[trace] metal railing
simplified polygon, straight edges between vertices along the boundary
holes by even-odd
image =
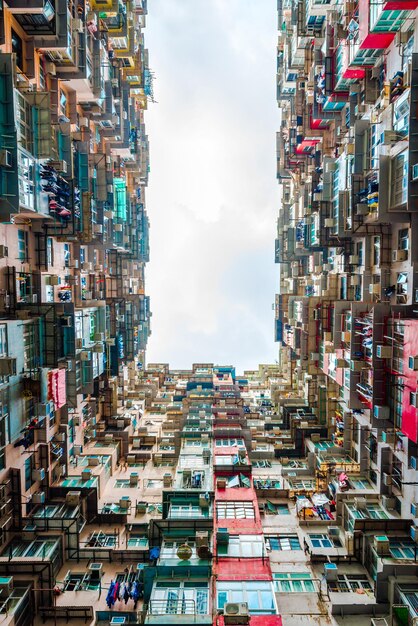
[[[148,612],[151,615],[183,614],[196,615],[197,613],[195,600],[191,599],[166,599],[162,600],[154,599],[149,602]],[[204,613],[204,611],[199,611],[199,613]]]

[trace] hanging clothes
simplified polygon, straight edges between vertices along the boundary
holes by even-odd
[[[106,603],[109,609],[111,609],[114,603],[114,593],[115,583],[112,581],[110,584],[110,585],[106,598]]]

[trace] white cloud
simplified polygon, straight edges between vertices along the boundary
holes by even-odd
[[[275,92],[276,0],[176,0],[154,0],[150,5],[145,39],[150,51],[150,65],[156,75],[155,94],[158,104],[151,105],[146,120],[151,148],[151,171],[147,202],[151,225],[151,260],[147,273],[147,290],[151,297],[153,335],[149,341],[148,360],[169,362],[174,367],[189,367],[192,362],[212,361],[235,363],[239,369],[255,367],[259,363],[274,359],[272,303],[278,274],[273,257],[278,191],[275,175],[275,132],[278,122]]]

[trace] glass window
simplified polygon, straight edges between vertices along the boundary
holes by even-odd
[[[25,230],[18,229],[17,233],[18,239],[18,259],[24,263],[28,258],[28,234]]]
[[[253,558],[261,557],[265,554],[263,538],[262,535],[238,535],[234,536],[230,536],[228,546],[218,545],[218,556]]]
[[[362,589],[366,591],[373,591],[372,587],[366,575],[357,574],[349,575],[342,574],[337,576],[338,580],[336,581],[329,581],[328,586],[329,591],[336,592],[357,592],[357,590]]]
[[[33,483],[32,478],[32,456],[26,459],[25,460],[25,489],[26,491],[30,489]]]
[[[324,534],[309,534],[308,536],[310,540],[312,547],[317,548],[330,548],[334,547],[334,546],[331,540],[328,535]]]
[[[230,502],[225,501],[221,502],[217,502],[217,515],[218,519],[230,519],[234,518],[239,519],[255,519],[255,514],[254,507],[252,502]]]
[[[390,540],[390,552],[393,557],[397,559],[414,559],[417,552],[416,545],[414,542],[406,540],[396,541]]]
[[[271,550],[280,550],[284,551],[297,550],[301,550],[301,546],[297,535],[279,534],[281,535],[269,536],[265,537],[266,546]]]
[[[281,593],[300,593],[315,592],[315,587],[310,573],[274,573],[273,576],[274,591]]]
[[[179,582],[169,581],[159,581],[155,583],[150,602],[150,613],[154,615],[173,614],[204,614],[208,613],[208,586],[207,582],[190,581]]]
[[[275,606],[271,583],[266,581],[244,581],[240,582],[232,581],[223,581],[217,583],[217,607],[219,610],[224,608],[225,604],[229,602],[247,602],[249,610],[251,614],[275,614]]]

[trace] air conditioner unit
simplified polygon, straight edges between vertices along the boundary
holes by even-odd
[[[56,67],[54,63],[50,61],[45,61],[44,64],[45,73],[50,74],[53,76],[57,75],[56,74]]]
[[[113,230],[116,232],[122,232],[123,230],[123,225],[118,223],[117,223],[113,225]]]
[[[391,486],[392,484],[392,477],[391,475],[387,473],[383,473],[382,477],[383,483],[386,486]]]
[[[138,485],[139,478],[137,472],[132,472],[129,477],[129,481],[130,487],[134,487]]]
[[[362,203],[357,203],[356,208],[356,214],[359,215],[364,216],[369,214],[370,210],[370,208],[368,204]]]
[[[104,344],[102,343],[98,343],[94,345],[92,349],[94,353],[104,353],[105,349],[104,348]]]
[[[28,541],[34,540],[36,533],[37,529],[36,525],[26,524],[23,528],[22,532],[21,537],[23,540]]]
[[[358,265],[359,263],[359,256],[357,255],[350,255],[349,258],[349,263],[354,265]]]
[[[114,215],[114,212],[111,210],[105,210],[104,213],[104,217],[108,219],[113,219]]]
[[[71,316],[65,316],[61,317],[61,325],[65,327],[72,327],[72,324],[73,320]]]
[[[44,504],[45,502],[45,492],[40,492],[32,495],[32,503],[35,504]]]
[[[333,218],[327,218],[324,220],[324,224],[326,228],[333,228],[336,224],[336,220]]]
[[[338,579],[338,568],[336,564],[334,563],[324,563],[324,574],[326,581],[330,582],[337,581]]]
[[[17,364],[16,358],[6,357],[0,357],[0,376],[9,376],[16,375],[17,369],[16,362]]]
[[[99,466],[100,464],[100,460],[98,457],[90,456],[88,458],[88,465],[91,466]]]
[[[73,454],[77,456],[81,454],[82,454],[83,450],[83,446],[78,444],[75,444],[73,447]]]
[[[119,502],[119,506],[120,508],[125,510],[129,509],[131,505],[131,501],[129,497],[130,496],[124,496],[120,498]]]
[[[12,155],[11,151],[10,151],[6,149],[0,149],[0,166],[9,168],[12,167],[13,162]]]
[[[91,361],[91,351],[84,350],[80,353],[80,357],[82,361]]]
[[[67,173],[67,161],[63,160],[57,160],[55,161],[49,161],[48,165],[52,167],[58,172],[65,174]]]
[[[240,625],[249,623],[250,617],[248,607],[248,603],[243,602],[235,603],[226,603],[223,610],[224,624],[227,625]]]
[[[373,283],[369,284],[369,293],[373,295],[373,294],[377,295],[380,294],[381,289],[381,285],[380,282],[378,283]]]
[[[328,529],[328,535],[331,537],[336,537],[338,538],[340,534],[340,530],[338,526],[329,526]]]
[[[93,230],[95,234],[102,234],[103,232],[103,225],[101,224],[97,224],[97,223],[93,225]]]
[[[3,600],[7,594],[8,595],[12,592],[13,588],[13,577],[1,577],[0,580],[0,590],[3,592],[2,595]]]
[[[350,280],[351,286],[356,286],[360,285],[361,281],[361,279],[360,275],[356,274],[352,274],[350,277]]]
[[[411,36],[411,32],[409,30],[407,31],[400,31],[396,32],[395,37],[395,46],[398,46],[406,44],[409,40]]]
[[[407,250],[400,249],[398,250],[393,250],[392,253],[392,261],[395,262],[402,262],[408,259],[408,254]]]
[[[89,126],[89,119],[86,117],[79,117],[78,124],[80,128],[88,128]]]
[[[358,497],[354,498],[354,505],[357,510],[362,510],[366,509],[367,503],[367,502],[366,498],[361,497]]]
[[[209,508],[210,502],[210,497],[208,493],[201,493],[199,496],[199,506],[202,508]]]
[[[55,440],[62,443],[66,441],[66,433],[64,432],[59,432],[55,434]]]
[[[71,507],[74,507],[79,505],[81,500],[81,492],[79,491],[68,491],[66,495],[66,504]]]
[[[81,473],[81,478],[83,482],[85,482],[91,480],[92,476],[92,470],[90,469],[83,469]]]
[[[390,410],[389,406],[383,406],[375,405],[373,411],[373,416],[377,419],[388,420],[390,417]]]
[[[216,486],[218,490],[222,490],[226,489],[226,485],[227,483],[226,478],[220,477],[218,477],[216,482]]]
[[[388,537],[386,535],[383,535],[379,536],[374,536],[374,547],[377,553],[377,554],[381,556],[390,554],[390,545]]]
[[[393,497],[388,496],[384,495],[383,497],[382,495],[382,503],[384,507],[388,510],[393,510],[395,507],[395,498]]]
[[[32,472],[32,479],[34,482],[37,481],[41,481],[45,479],[45,470],[44,468],[41,468],[37,469],[33,469]]]
[[[216,534],[216,540],[218,545],[228,545],[230,537],[229,532],[227,528],[218,528],[218,530]]]
[[[3,258],[8,257],[8,246],[1,244],[0,247],[0,258]]]
[[[209,544],[209,535],[208,531],[196,531],[195,540],[197,549],[203,546],[207,547]]]
[[[79,32],[83,32],[84,27],[84,23],[82,19],[78,18],[73,18],[72,23],[73,32],[74,31]]]
[[[366,365],[365,362],[358,360],[351,360],[350,363],[350,367],[351,371],[358,372],[362,370],[365,366]]]
[[[387,345],[377,345],[376,348],[376,356],[379,358],[384,359],[388,359],[392,357],[392,347]]]
[[[418,356],[409,356],[408,363],[409,370],[410,369],[414,371],[418,371]]]
[[[383,135],[383,145],[390,145],[395,143],[399,140],[401,136],[396,131],[388,130],[384,130]]]

